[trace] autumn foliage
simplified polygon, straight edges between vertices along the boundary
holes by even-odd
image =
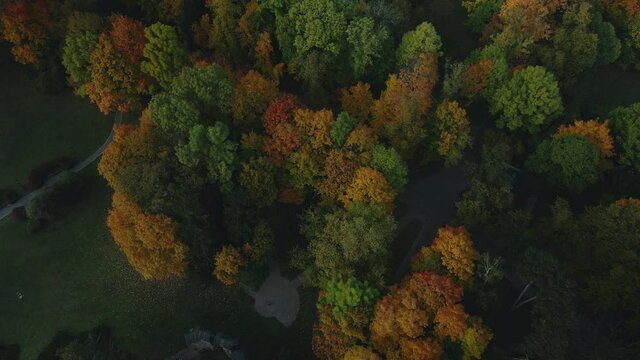
[[[144,30],[144,23],[122,15],[114,15],[111,20],[112,28],[109,34],[115,48],[132,64],[138,64],[142,58],[144,46],[146,41]]]
[[[475,268],[475,263],[477,256],[471,237],[464,227],[458,227],[446,226],[439,229],[436,237],[433,241],[431,245],[423,247],[412,259],[412,268],[417,271],[436,271],[440,266],[444,268],[446,272],[463,284],[469,284],[473,276]]]
[[[115,241],[125,254],[131,266],[146,279],[160,280],[168,278],[184,276],[186,269],[186,257],[187,247],[177,239],[177,226],[173,220],[166,216],[145,213],[142,209],[124,194],[116,192],[113,196],[113,203],[107,219],[107,224]]]
[[[599,150],[603,157],[607,158],[613,156],[613,152],[614,146],[613,139],[610,133],[607,121],[603,122],[599,122],[595,120],[582,121],[578,120],[570,125],[561,125],[553,137],[559,137],[568,135],[572,135],[584,138],[586,140],[595,146]]]
[[[493,68],[492,60],[485,58],[468,66],[463,75],[461,86],[461,90],[464,95],[470,96],[474,96],[484,89],[488,82]]]
[[[5,3],[0,12],[0,36],[2,40],[9,42],[12,46],[11,51],[14,56],[16,61],[23,64],[35,64],[39,62],[52,35],[53,28],[54,24],[50,14],[53,6],[52,2],[48,0],[38,0],[34,1],[18,0],[16,1],[9,1]]]
[[[225,285],[231,285],[235,284],[237,275],[241,268],[247,264],[247,261],[243,253],[238,249],[230,245],[228,245],[223,247],[221,251],[216,254],[215,258],[215,262],[213,275]]]
[[[368,120],[374,100],[370,88],[370,84],[359,82],[355,85],[348,88],[341,89],[340,94],[340,98],[342,109],[360,121],[364,121]]]
[[[351,183],[347,188],[344,194],[340,198],[345,207],[349,207],[350,204],[357,202],[380,205],[390,212],[394,209],[394,201],[396,193],[382,173],[369,167],[360,167],[355,173],[354,177]]]

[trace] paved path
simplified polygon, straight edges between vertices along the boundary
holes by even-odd
[[[404,227],[414,220],[419,220],[422,225],[421,230],[397,271],[393,279],[397,282],[409,271],[411,257],[422,247],[426,245],[431,241],[442,224],[452,218],[454,214],[454,204],[460,193],[467,188],[468,183],[460,166],[445,168],[434,174],[429,176],[411,179],[405,192],[399,196],[398,200],[406,205],[408,213],[398,220],[397,234],[401,233]]]
[[[59,180],[63,173],[60,173],[48,179],[43,186],[25,195],[20,199],[18,201],[0,209],[0,220],[10,215],[14,209],[22,207],[29,203],[30,200],[35,197],[38,193],[54,184]],[[113,128],[103,144],[91,155],[73,167],[68,171],[75,172],[79,172],[100,157],[107,147],[113,140]],[[118,113],[115,118],[114,123],[116,124],[120,122],[122,118],[122,113]]]
[[[297,316],[299,310],[300,304],[298,289],[300,285],[300,276],[293,280],[289,280],[281,276],[279,266],[274,262],[269,264],[270,273],[257,292],[248,291],[249,295],[255,299],[255,309],[262,317],[274,317],[285,326],[288,327],[293,323]]]

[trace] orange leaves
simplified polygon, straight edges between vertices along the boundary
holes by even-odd
[[[114,15],[111,20],[112,28],[109,34],[114,45],[117,50],[128,59],[131,64],[138,64],[143,55],[143,51],[146,40],[144,32],[144,24],[139,21],[133,19],[122,15]]]
[[[435,331],[438,336],[442,338],[448,337],[454,339],[455,339],[463,335],[466,328],[466,321],[469,316],[464,310],[463,306],[460,304],[446,306],[438,309],[434,320],[436,324]]]
[[[365,121],[368,119],[373,103],[373,98],[370,89],[370,84],[359,82],[355,85],[348,88],[341,89],[340,94],[340,98],[342,109],[360,121]]]
[[[617,206],[634,206],[640,209],[640,199],[630,198],[624,198],[616,201],[615,204]]]
[[[106,34],[101,34],[95,48],[90,57],[91,77],[91,81],[87,86],[87,92],[91,101],[97,105],[101,112],[107,114],[113,111],[128,111],[139,106],[138,92],[139,88],[138,77],[138,70],[119,53],[110,39]]]
[[[392,212],[394,207],[395,192],[382,173],[369,167],[360,167],[356,172],[353,180],[346,190],[344,195],[340,198],[345,207],[349,207],[352,202],[357,202],[380,205],[390,212]]]
[[[235,284],[237,275],[241,268],[247,264],[247,261],[241,251],[230,245],[225,245],[222,250],[215,255],[215,263],[213,275],[224,284],[229,286]]]
[[[233,107],[233,114],[235,123],[247,126],[251,126],[259,124],[261,117],[271,102],[278,94],[277,82],[265,78],[256,71],[251,70],[241,77],[237,85]]]
[[[447,306],[452,306],[461,300],[462,288],[454,283],[450,278],[430,273],[413,273],[407,277],[388,294],[375,304],[374,317],[371,326],[371,339],[375,347],[388,355],[400,351],[403,356],[392,358],[413,358],[420,359],[416,341],[422,342],[430,338],[425,332],[429,325],[434,323],[438,309]],[[430,343],[424,343],[434,354],[439,352],[436,342]]]
[[[435,340],[430,338],[422,338],[424,339],[409,340],[403,339],[400,344],[401,355],[396,359],[417,360],[436,360],[441,359],[441,357],[444,353],[444,349],[442,345]]]
[[[438,233],[431,246],[433,250],[441,254],[442,258],[442,263],[449,273],[450,273],[464,283],[470,281],[474,273],[475,261],[477,254],[473,246],[470,235],[463,227],[454,227],[449,226],[438,229]]]
[[[296,127],[290,123],[284,122],[277,125],[274,131],[268,136],[264,138],[262,151],[269,156],[276,165],[281,166],[284,160],[290,156],[301,144],[301,137]]]
[[[613,140],[610,133],[607,121],[601,123],[595,120],[581,121],[577,120],[572,125],[562,125],[553,136],[556,138],[568,135],[574,135],[583,138],[595,146],[600,152],[603,157],[607,158],[613,156],[613,151],[614,147]]]
[[[50,18],[50,14],[52,3],[47,0],[37,0],[32,2],[26,1],[12,1],[5,3],[0,14],[0,38],[12,44],[11,52],[14,56],[16,61],[23,64],[34,64],[38,63],[46,46],[54,25]]]
[[[173,220],[163,215],[147,214],[124,194],[116,192],[113,196],[113,203],[107,219],[107,224],[116,242],[125,254],[131,266],[146,279],[162,279],[184,276],[186,269],[186,255],[187,247],[176,238],[177,226]]]
[[[484,89],[487,84],[493,68],[492,59],[484,58],[479,61],[468,66],[464,73],[462,78],[461,89],[463,93],[468,96],[472,96],[477,94]]]

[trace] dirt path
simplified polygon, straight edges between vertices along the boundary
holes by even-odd
[[[399,197],[399,201],[405,204],[408,212],[398,222],[398,235],[404,227],[416,219],[421,222],[422,228],[395,274],[394,280],[398,281],[409,271],[410,259],[420,248],[430,243],[441,225],[452,218],[454,214],[454,204],[460,192],[466,189],[468,184],[461,167],[448,167],[432,175],[411,180],[405,192]]]
[[[0,210],[0,220],[1,220],[10,215],[14,209],[19,208],[24,206],[40,192],[56,183],[64,173],[60,173],[48,179],[43,186],[25,195],[17,201],[1,209]],[[109,135],[102,145],[92,154],[69,170],[72,172],[79,172],[99,158],[113,139],[113,128]],[[115,117],[114,124],[118,124],[122,119],[122,113],[118,113]]]

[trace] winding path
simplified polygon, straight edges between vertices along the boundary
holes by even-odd
[[[49,178],[43,186],[25,195],[19,200],[0,209],[0,220],[1,220],[10,215],[14,209],[19,208],[24,206],[40,192],[56,183],[64,173],[60,173]],[[113,134],[113,127],[110,133],[104,142],[95,152],[73,167],[68,171],[75,172],[79,172],[100,157],[102,153],[106,150],[107,146],[112,142],[114,133]],[[117,113],[114,120],[114,125],[120,123],[122,119],[122,113]]]
[[[407,213],[398,220],[397,234],[401,233],[405,226],[415,220],[420,221],[422,227],[411,248],[407,253],[397,270],[394,279],[397,283],[409,270],[411,257],[422,247],[429,243],[443,223],[451,219],[454,214],[454,204],[459,194],[469,186],[461,167],[447,167],[432,175],[411,180],[407,188],[398,200],[406,205]]]

